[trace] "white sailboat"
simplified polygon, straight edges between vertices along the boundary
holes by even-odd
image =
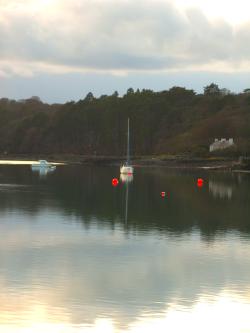
[[[32,164],[31,167],[34,168],[51,168],[55,169],[57,167],[51,163],[50,163],[45,160],[39,160],[39,161]]]
[[[32,171],[37,172],[38,172],[40,176],[45,176],[50,172],[55,171],[56,167],[56,166],[51,163],[50,163],[45,160],[39,160],[39,161],[32,164],[31,167]]]
[[[128,124],[127,141],[127,160],[120,168],[120,173],[126,175],[133,175],[134,169],[132,165],[131,166],[130,155],[130,144],[129,139],[130,141],[129,124],[129,117],[128,120]]]

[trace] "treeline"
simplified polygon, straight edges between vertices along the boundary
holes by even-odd
[[[204,155],[208,154],[208,145],[216,138],[234,138],[236,145],[233,153],[240,154],[246,154],[250,152],[250,99],[249,88],[239,94],[233,94],[224,89],[220,90],[217,85],[212,84],[204,88],[204,94],[197,94],[193,91],[180,87],[174,87],[166,91],[156,92],[149,90],[134,90],[130,87],[124,96],[120,97],[117,92],[109,96],[104,95],[96,99],[91,92],[85,98],[76,102],[72,101],[64,104],[46,104],[36,97],[20,101],[10,100],[6,98],[0,99],[0,154],[73,154],[96,155],[124,155],[126,151],[127,118],[130,117],[131,129],[131,149],[133,155],[174,154],[185,154]]]

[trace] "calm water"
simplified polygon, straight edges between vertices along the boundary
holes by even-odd
[[[0,332],[45,333],[112,332],[193,332],[250,332],[250,175],[239,175],[227,173],[191,172],[180,172],[163,169],[136,169],[133,182],[120,184],[114,189],[111,184],[112,177],[118,176],[118,168],[102,167],[58,166],[55,172],[45,175],[31,172],[29,166],[1,166],[0,171],[0,320]],[[205,181],[203,188],[196,188],[196,177],[203,177]],[[161,198],[160,191],[167,191],[167,198]]]

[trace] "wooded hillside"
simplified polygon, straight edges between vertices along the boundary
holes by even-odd
[[[131,129],[131,149],[133,155],[172,154],[184,153],[198,155],[208,154],[208,145],[216,138],[233,138],[237,145],[234,153],[243,154],[250,152],[250,95],[247,91],[241,94],[224,94],[214,91],[204,90],[204,94],[197,94],[192,90],[179,87],[174,87],[169,90],[160,92],[154,92],[150,90],[134,91],[131,87],[123,97],[119,97],[117,92],[110,96],[103,96],[96,98],[90,93],[83,99],[76,102],[48,105],[35,98],[19,101],[11,100],[4,98],[0,99],[0,153],[11,154],[23,153],[28,154],[62,154],[111,155],[119,156],[126,153],[126,144],[127,118],[130,117]]]

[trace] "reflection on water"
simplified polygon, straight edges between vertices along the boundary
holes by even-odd
[[[120,178],[123,184],[124,183],[129,183],[133,181],[133,174],[120,174]]]
[[[231,199],[233,191],[232,186],[231,186],[216,182],[210,180],[209,183],[209,190],[213,195],[215,197]]]
[[[39,174],[40,177],[43,178],[47,176],[48,174],[53,173],[56,169],[55,165],[54,167],[32,167],[32,171],[35,173]]]
[[[196,186],[197,174],[147,170],[138,170],[132,182],[126,182],[115,188],[109,183],[116,170],[108,168],[69,167],[58,167],[54,174],[42,180],[35,176],[28,167],[0,167],[0,183],[12,186],[12,191],[8,190],[9,186],[2,187],[0,193],[0,232],[2,236],[0,244],[0,332],[54,332],[144,332],[246,332],[250,331],[250,239],[249,216],[250,182],[248,176],[243,176],[241,185],[234,176],[204,173],[205,184],[211,182],[231,185],[235,192],[230,201],[211,196],[210,187],[205,185],[201,191]],[[158,195],[163,188],[169,194],[165,201]]]
[[[72,320],[67,312],[61,312],[58,317],[54,312],[54,308],[42,303],[34,303],[27,314],[26,312],[20,314],[24,319],[24,323],[10,325],[6,324],[0,325],[1,332],[9,332],[13,333],[20,332],[56,333],[103,332],[153,332],[156,330],[160,333],[171,332],[175,333],[184,332],[204,333],[217,332],[227,332],[231,333],[240,332],[249,332],[249,314],[250,308],[249,304],[243,302],[241,298],[238,299],[235,295],[223,292],[211,302],[207,302],[206,297],[202,298],[190,308],[180,307],[176,304],[172,304],[170,308],[160,315],[148,314],[138,318],[127,327],[119,328],[114,320],[110,317],[101,317],[96,318],[92,325],[82,324],[72,325]],[[6,318],[10,320],[13,318]]]
[[[129,196],[129,186],[131,182],[132,184],[133,178],[133,174],[120,174],[120,178],[123,184],[125,184],[126,191],[125,196],[125,225],[127,225],[128,217],[128,212]]]
[[[36,161],[34,160],[25,160],[27,161],[19,160],[0,160],[0,165],[31,165],[39,162]],[[58,162],[53,162],[53,165],[63,165],[66,163]]]

